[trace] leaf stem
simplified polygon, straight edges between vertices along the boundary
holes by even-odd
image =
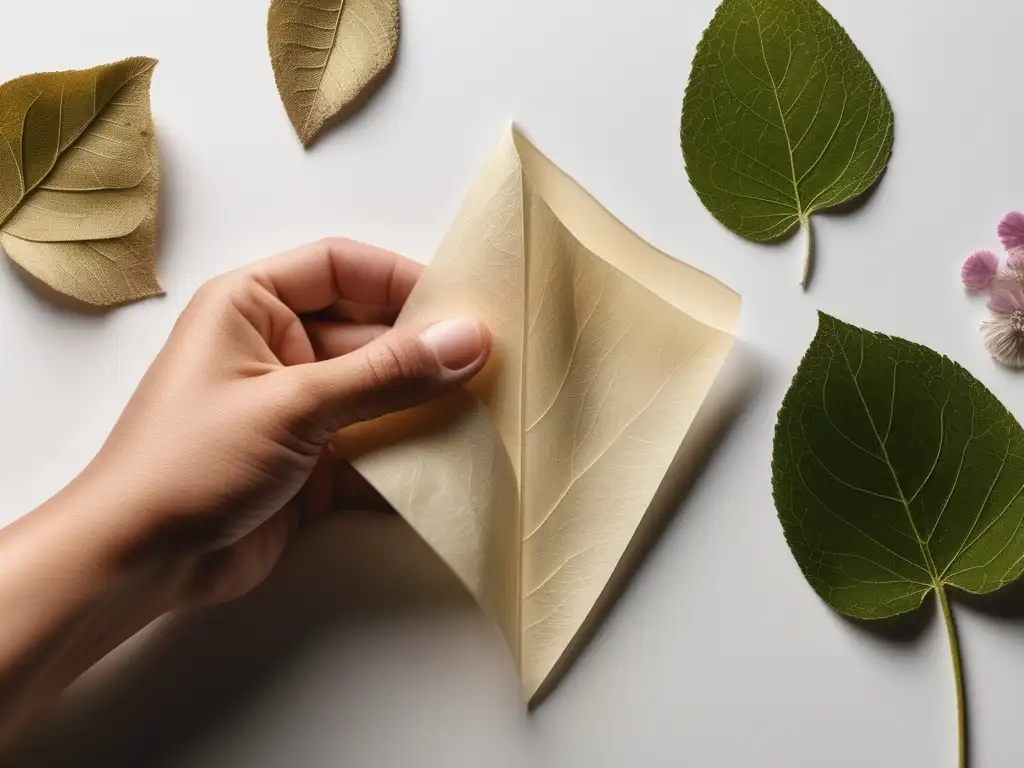
[[[813,256],[813,252],[814,234],[811,222],[810,216],[802,216],[800,220],[804,236],[804,257],[802,275],[800,282],[800,286],[806,290],[809,280],[811,272]]]
[[[966,723],[964,689],[958,638],[950,606],[944,585],[938,584],[936,589],[947,633],[953,669],[956,693],[957,708],[959,768],[966,768]]]

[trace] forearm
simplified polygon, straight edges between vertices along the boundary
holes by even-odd
[[[0,533],[0,750],[63,688],[114,647],[159,616],[178,607],[218,604],[247,594],[271,574],[298,522],[331,509],[344,486],[332,474],[328,441],[337,430],[427,402],[466,383],[484,367],[491,349],[490,333],[473,317],[452,318],[427,327],[389,328],[412,291],[423,267],[391,253],[340,238],[309,245],[211,280],[192,299],[90,468],[64,492]]]
[[[131,509],[110,509],[119,499],[102,499],[81,479],[53,499],[0,532],[0,750],[4,750],[33,717],[56,697],[67,685],[116,646],[174,606],[179,579],[172,568],[144,552],[142,531],[132,520]]]

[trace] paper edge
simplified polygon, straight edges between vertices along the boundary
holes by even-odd
[[[568,231],[587,249],[657,295],[680,311],[705,325],[735,336],[741,312],[742,296],[713,276],[655,247],[620,220],[577,181],[533,144],[514,121],[507,125],[503,138],[512,142],[523,169],[537,192]],[[581,235],[586,226],[584,219],[599,221],[610,230],[601,237]],[[595,241],[607,238],[617,241],[612,247]]]

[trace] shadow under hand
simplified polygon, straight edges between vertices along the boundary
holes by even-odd
[[[95,667],[71,689],[54,712],[37,725],[7,765],[26,768],[85,766],[100,768],[150,766],[172,761],[211,732],[221,728],[287,669],[291,657],[333,629],[393,611],[405,613],[417,607],[476,610],[471,600],[451,572],[400,518],[382,514],[339,515],[303,530],[270,580],[250,596],[229,605],[164,620],[125,645]]]
[[[530,703],[531,710],[548,697],[583,652],[599,625],[610,616],[616,603],[627,590],[629,581],[637,572],[662,535],[685,507],[685,499],[710,461],[716,450],[731,432],[744,408],[760,390],[762,378],[757,362],[749,350],[737,341],[714,386],[699,410],[662,483],[628,547],[592,610],[561,658]]]

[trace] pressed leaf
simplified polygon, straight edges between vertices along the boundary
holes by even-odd
[[[335,446],[448,563],[500,627],[516,657],[525,694],[534,703],[553,685],[601,614],[604,599],[617,588],[647,523],[675,507],[675,488],[693,472],[693,461],[674,463],[686,438],[687,451],[706,451],[706,431],[691,428],[730,349],[741,298],[716,280],[652,248],[622,225],[515,130],[508,131],[485,164],[441,246],[406,303],[397,325],[421,328],[458,313],[480,317],[492,331],[492,363],[462,392],[413,412],[386,418],[361,430],[341,432]]]
[[[821,313],[817,333],[784,400],[775,433],[773,464],[774,499],[789,545],[806,578],[822,598],[839,613],[862,619],[880,619],[915,610],[932,591],[937,592],[953,648],[962,726],[962,694],[956,638],[946,593],[948,586],[976,594],[989,593],[1020,577],[1024,564],[1024,430],[990,391],[960,366],[924,346],[860,329]]]
[[[354,104],[379,78],[393,62],[398,43],[399,21],[398,0],[271,0],[268,21],[268,41],[277,86],[291,123],[303,145],[308,146],[328,120]]]
[[[891,156],[893,141],[893,113],[887,97],[872,68],[837,21],[815,0],[723,0],[698,47],[684,101],[681,132],[682,146],[690,181],[707,209],[731,231],[757,242],[777,241],[803,225],[807,245],[802,285],[808,281],[812,245],[811,214],[858,198],[878,180]]]
[[[148,96],[155,59],[135,58],[86,70],[27,75],[0,86],[0,245],[16,263],[57,291],[92,305],[109,306],[161,294],[163,290],[155,271],[155,222],[159,172]]]

